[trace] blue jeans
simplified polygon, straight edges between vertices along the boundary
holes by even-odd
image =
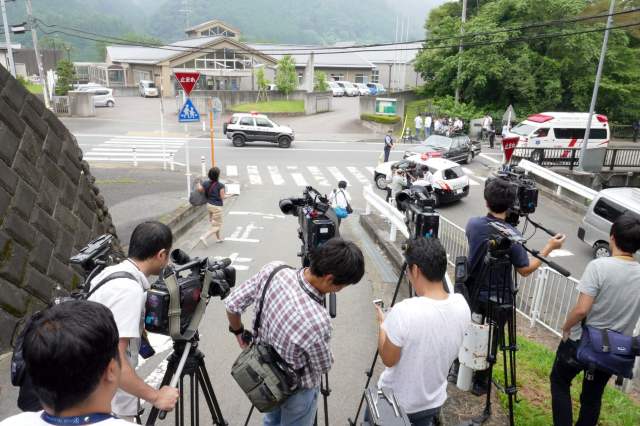
[[[429,137],[431,134],[431,127],[425,127],[425,139]]]
[[[319,388],[303,389],[290,396],[282,406],[266,414],[263,422],[263,426],[310,426],[314,423],[317,407]]]

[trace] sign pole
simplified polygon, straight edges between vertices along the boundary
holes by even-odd
[[[183,89],[183,100],[184,104],[179,112],[178,117],[179,122],[184,123],[185,139],[185,161],[186,171],[185,175],[187,179],[187,198],[189,198],[191,191],[190,153],[189,148],[189,136],[187,122],[200,122],[200,115],[191,100],[189,95],[195,86],[200,76],[200,73],[194,72],[175,72],[175,77]]]
[[[209,99],[209,114],[210,136],[211,158],[211,166],[214,167],[215,165],[214,142],[214,116],[213,103],[211,99]]]

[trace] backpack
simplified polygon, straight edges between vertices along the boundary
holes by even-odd
[[[195,180],[192,186],[192,190],[189,196],[189,203],[194,206],[199,206],[207,204],[209,197],[211,193],[211,190],[214,186],[214,182],[211,182],[207,191],[201,192],[198,191],[198,184],[200,184],[200,180]]]

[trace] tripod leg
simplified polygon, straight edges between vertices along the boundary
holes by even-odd
[[[199,426],[199,390],[200,386],[199,385],[199,381],[195,375],[194,379],[194,383],[195,393],[192,398],[196,399],[195,400],[195,411],[196,425]]]
[[[212,418],[214,424],[223,425],[227,424],[223,417],[222,413],[214,392],[203,358],[200,357],[198,369],[197,368],[198,379],[201,385],[205,399],[209,408]]]
[[[178,363],[175,363],[170,360],[167,365],[167,368],[164,375],[160,385],[160,388],[169,384],[175,372]],[[151,426],[155,425],[155,423],[159,414],[159,410],[155,407],[152,407],[146,423],[147,426]]]
[[[196,378],[194,374],[189,374],[190,397],[190,426],[197,426],[198,419],[195,415],[196,408],[195,407],[195,384]]]
[[[179,420],[179,426],[184,426],[184,376],[181,376],[179,380],[179,395],[180,395],[176,412],[176,424]]]
[[[324,382],[325,386],[324,390],[322,390],[323,395],[324,409],[324,420],[325,426],[329,426],[329,419],[328,402],[328,398],[330,394],[331,390],[329,386],[329,382],[328,373],[325,373],[324,378]]]

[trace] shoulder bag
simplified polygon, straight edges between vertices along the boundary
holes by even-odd
[[[633,337],[624,335],[618,332],[611,330],[598,329],[583,323],[582,334],[576,356],[577,360],[586,366],[587,370],[592,372],[596,369],[624,378],[631,379],[633,375],[633,369],[636,356],[640,355],[640,336]]]

